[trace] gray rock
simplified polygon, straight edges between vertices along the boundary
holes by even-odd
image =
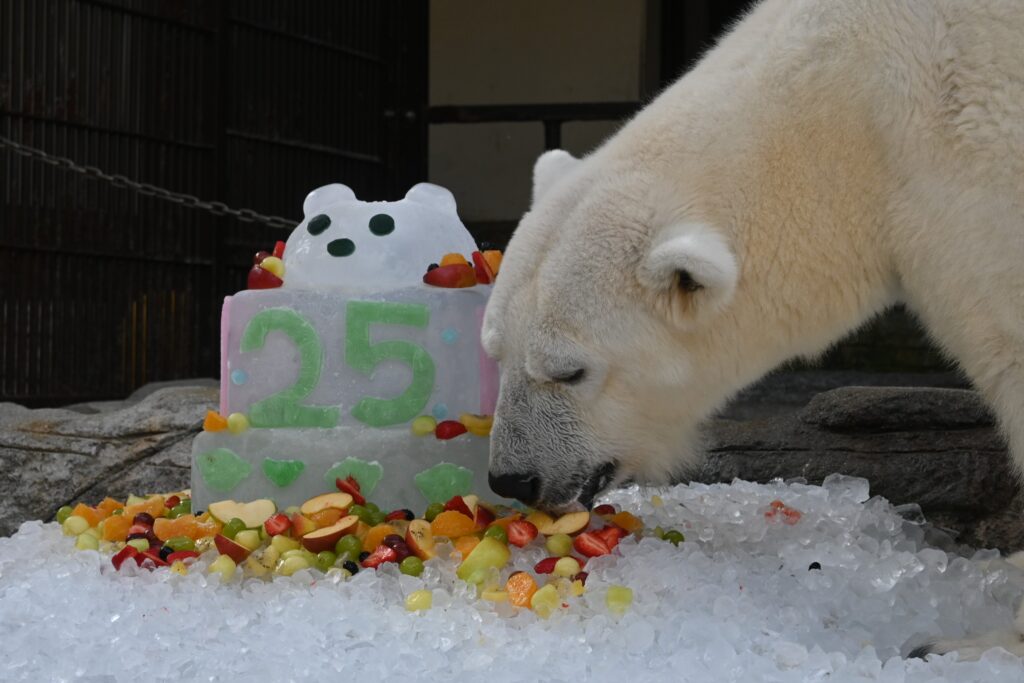
[[[84,414],[64,409],[31,410],[10,404],[0,404],[0,536],[12,533],[22,521],[33,519],[51,519],[59,506],[82,500],[93,504],[107,495],[123,498],[130,493],[142,494],[188,487],[190,473],[190,444],[207,410],[215,408],[218,399],[216,388],[184,386],[159,389],[117,410],[94,414]]]

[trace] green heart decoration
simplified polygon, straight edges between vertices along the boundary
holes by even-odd
[[[472,489],[473,474],[469,469],[449,463],[441,463],[421,472],[414,477],[415,484],[419,490],[430,503],[445,503],[456,495],[468,495]]]
[[[278,460],[269,458],[265,458],[262,463],[262,470],[267,479],[279,487],[284,488],[292,484],[305,469],[305,463],[299,460]]]
[[[197,458],[197,462],[202,478],[210,489],[220,492],[227,492],[232,490],[241,482],[248,477],[251,471],[251,465],[231,450],[226,448],[218,448],[201,454]]]
[[[334,487],[336,478],[344,479],[350,476],[354,477],[359,484],[361,494],[368,497],[376,487],[383,475],[383,468],[377,461],[367,462],[355,457],[350,457],[343,461],[335,464],[324,474],[324,479],[330,487]]]

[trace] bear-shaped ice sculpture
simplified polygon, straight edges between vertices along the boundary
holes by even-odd
[[[402,200],[394,202],[365,202],[358,200],[350,188],[341,184],[332,184],[316,189],[307,196],[304,203],[304,219],[287,240],[284,259],[285,269],[284,287],[291,289],[339,289],[349,292],[379,292],[421,284],[423,275],[430,263],[451,252],[468,256],[478,248],[458,216],[455,199],[446,188],[427,183],[420,183],[411,188]]]

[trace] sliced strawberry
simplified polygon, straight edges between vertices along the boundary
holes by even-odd
[[[412,521],[415,517],[414,513],[408,509],[396,509],[387,514],[385,518],[385,522],[399,520]]]
[[[355,504],[361,505],[365,505],[366,500],[361,494],[357,483],[354,484],[355,480],[351,476],[346,479],[336,478],[336,486],[340,491],[351,495]]]
[[[265,269],[258,265],[254,265],[250,270],[247,277],[247,289],[265,289],[278,288],[283,285],[283,280],[270,271]]]
[[[142,551],[136,559],[140,557],[144,560],[147,559],[152,560],[156,567],[168,566],[168,562],[159,556],[159,550],[156,548],[151,548],[145,551]]]
[[[278,513],[265,520],[264,525],[264,529],[268,535],[273,536],[282,534],[288,531],[291,527],[291,521],[288,515],[284,513]]]
[[[617,513],[616,509],[613,505],[607,504],[603,504],[598,506],[593,509],[593,513],[598,515],[603,516],[613,515]]]
[[[536,564],[534,568],[535,573],[540,574],[551,574],[554,570],[556,564],[560,558],[556,557],[548,557]]]
[[[178,505],[181,500],[179,496],[173,495],[165,500],[165,507],[169,509],[174,507]]]
[[[115,569],[119,570],[125,561],[130,558],[135,558],[141,553],[133,546],[127,545],[112,557],[111,561]]]
[[[538,529],[533,523],[523,520],[517,520],[510,523],[507,528],[508,542],[518,547],[523,547],[528,544],[538,536]]]
[[[460,288],[471,287],[477,284],[474,268],[467,264],[453,264],[430,269],[423,277],[423,283],[430,285],[445,288]]]
[[[610,554],[611,550],[603,538],[599,536],[594,532],[583,532],[574,539],[573,544],[576,551],[587,557],[593,557]]]
[[[275,244],[273,251],[273,256],[281,259],[284,255],[286,244],[284,241],[277,240]]]
[[[489,264],[481,252],[476,251],[471,254],[472,257],[476,279],[479,284],[490,284],[494,282],[494,274]]]
[[[200,553],[188,550],[183,550],[171,553],[167,556],[166,561],[167,563],[172,564],[176,561],[182,561],[188,564],[187,560],[193,560],[199,557]]]
[[[364,568],[375,568],[386,562],[394,562],[398,560],[399,554],[396,550],[386,545],[381,544],[361,563]]]
[[[443,440],[450,439],[463,434],[468,431],[466,427],[461,422],[453,420],[446,420],[437,424],[435,431],[436,438]]]
[[[618,544],[620,540],[628,534],[625,530],[613,525],[608,525],[601,529],[591,532],[603,540],[609,549],[614,549]]]
[[[475,518],[473,513],[460,495],[455,495],[445,503],[444,510],[453,510],[461,513],[472,519]]]

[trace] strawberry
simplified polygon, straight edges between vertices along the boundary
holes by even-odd
[[[523,520],[517,520],[510,523],[507,528],[508,542],[518,547],[523,547],[528,544],[538,536],[538,529],[533,523]]]
[[[284,513],[278,513],[265,520],[264,525],[265,530],[268,535],[273,536],[282,534],[288,531],[291,527],[291,521],[288,515]]]
[[[468,264],[464,263],[441,266],[428,270],[423,277],[423,283],[430,285],[445,288],[458,288],[471,287],[477,285],[475,269]]]
[[[358,483],[351,475],[345,479],[336,478],[336,486],[339,491],[350,494],[355,504],[361,505],[365,505],[366,499],[361,495]]]
[[[602,516],[612,515],[616,514],[617,510],[613,505],[607,504],[603,504],[598,506],[593,509],[593,513]]]
[[[393,562],[397,561],[399,554],[396,550],[386,545],[381,544],[361,563],[364,568],[375,568],[386,562]]]
[[[282,286],[283,280],[278,277],[274,274],[258,265],[254,265],[250,270],[247,277],[247,289],[265,289],[278,288]]]
[[[610,550],[615,548],[621,539],[629,533],[624,530],[614,525],[608,525],[601,529],[591,532],[603,540]]]
[[[609,554],[611,550],[603,538],[594,532],[583,532],[574,539],[573,544],[576,551],[587,557],[594,557]]]
[[[159,548],[152,548],[141,552],[136,558],[137,562],[139,558],[152,560],[156,567],[168,566],[168,562],[161,558],[159,552]]]
[[[166,558],[166,563],[171,564],[180,560],[188,564],[188,560],[193,560],[201,556],[197,551],[183,550],[170,553]]]
[[[439,423],[435,429],[435,435],[437,439],[444,440],[450,439],[465,433],[469,430],[461,422],[453,420],[446,420]]]
[[[555,565],[560,558],[556,557],[548,557],[536,564],[534,568],[535,573],[540,574],[550,574],[554,571]]]
[[[141,553],[133,546],[127,545],[112,557],[111,561],[116,571],[117,569],[118,571],[126,559],[135,558]],[[137,563],[141,564],[141,561],[137,560]]]
[[[473,519],[474,515],[462,497],[463,496],[455,495],[444,505],[444,510],[454,510],[463,514]]]
[[[386,522],[398,520],[412,521],[415,517],[414,513],[408,509],[396,509],[387,514],[385,518]]]

